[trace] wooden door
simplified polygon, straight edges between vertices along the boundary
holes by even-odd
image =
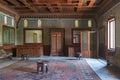
[[[62,33],[60,32],[51,32],[51,55],[53,56],[57,56],[61,55],[63,51],[62,50],[62,43],[63,45],[62,41],[63,43],[62,37]]]
[[[91,57],[90,52],[90,32],[86,31],[82,31],[81,34],[81,52],[84,58],[85,57]]]

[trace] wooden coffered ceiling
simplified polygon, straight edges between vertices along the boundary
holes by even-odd
[[[59,18],[70,17],[74,18],[79,17],[77,18],[82,17],[92,17],[96,15],[97,13],[102,14],[105,9],[106,7],[106,9],[112,5],[113,3],[117,3],[119,1],[120,1],[120,0],[4,0],[0,0],[0,4],[1,4],[7,8],[10,10],[8,11],[12,11],[16,13],[22,17],[36,17],[51,18],[49,17],[55,18]]]

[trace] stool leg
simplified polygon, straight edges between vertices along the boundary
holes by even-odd
[[[39,64],[37,64],[37,72],[39,75]]]
[[[46,74],[48,71],[48,66],[46,66]]]
[[[24,56],[25,57],[22,53],[21,58],[21,60],[24,60]]]
[[[41,72],[44,73],[44,68],[43,70],[44,66],[43,63],[41,67]]]
[[[28,60],[28,55],[26,55],[26,60]]]

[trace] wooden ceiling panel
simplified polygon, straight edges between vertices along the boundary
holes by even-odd
[[[19,2],[16,0],[7,0],[15,6],[19,6],[20,7],[21,6]]]
[[[34,17],[36,13],[37,14],[41,14],[44,15],[41,13],[49,14],[53,13],[51,14],[56,15],[56,13],[59,14],[64,15],[62,14],[66,13],[64,14],[69,13],[72,15],[76,15],[75,16],[79,14],[86,15],[84,16],[88,15],[88,16],[92,14],[92,15],[96,15],[98,11],[99,12],[102,13],[102,10],[113,3],[114,1],[120,2],[119,0],[116,0],[112,1],[114,0],[107,1],[109,0],[0,0],[0,3],[7,6],[8,8],[9,9],[10,9],[16,12],[17,13],[19,14],[17,15],[26,15],[26,13],[31,14],[31,12]],[[105,6],[102,5],[107,5]],[[100,12],[99,10],[100,8]]]
[[[74,7],[64,7],[63,10],[65,12],[72,12],[70,13],[74,12]]]

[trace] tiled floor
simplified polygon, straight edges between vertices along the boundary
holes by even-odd
[[[117,67],[110,66],[106,66],[106,61],[101,59],[97,59],[87,58],[83,58],[81,59],[86,59],[88,63],[91,67],[102,80],[120,80],[120,69],[115,68]],[[74,57],[56,57],[48,56],[50,57],[46,56],[42,56],[44,57],[34,58],[29,58],[34,60],[35,59],[46,59],[44,60],[48,59],[46,60],[53,59],[61,59],[59,60],[63,59],[61,60],[66,59],[77,59]],[[2,68],[11,64],[17,61],[18,60],[20,60],[20,58],[13,58],[13,60],[4,60],[6,61],[0,60],[0,68]]]
[[[86,59],[88,63],[91,67],[102,80],[120,80],[120,69],[117,68],[113,66],[106,66],[106,61],[101,59],[93,59],[89,58],[91,59]]]

